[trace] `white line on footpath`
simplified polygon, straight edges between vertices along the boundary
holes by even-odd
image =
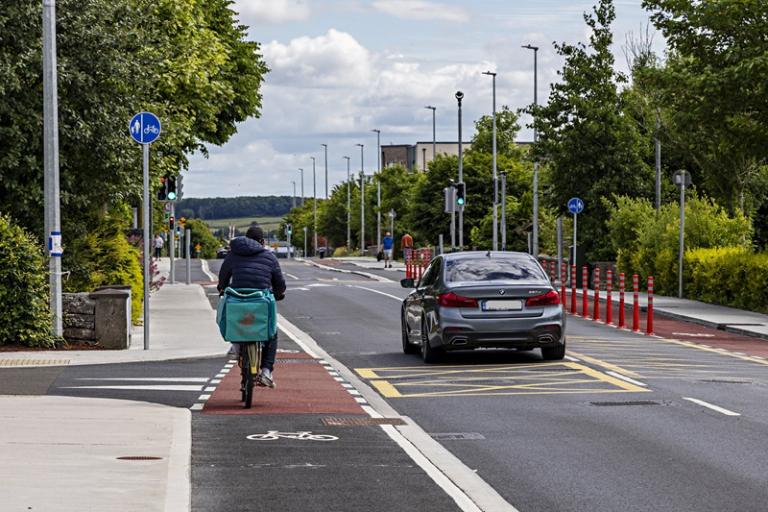
[[[643,387],[647,387],[648,385],[642,382],[635,380],[631,378],[612,371],[608,371],[604,372],[614,377],[625,381],[635,385]]]
[[[382,430],[405,451],[416,464],[452,498],[462,511],[469,512],[493,511],[498,512],[519,512],[492,487],[459,459],[431,437],[420,427],[411,420],[400,415],[379,395],[351,370],[325,352],[312,337],[285,319],[282,315],[278,315],[278,325],[283,332],[313,358],[329,362],[366,398],[354,397],[366,413],[375,418],[385,417],[403,419],[406,424],[401,426],[381,425]],[[343,381],[342,377],[333,377],[338,381]]]
[[[218,279],[210,270],[207,260],[203,259],[201,259],[201,267],[204,274],[208,277],[210,281],[217,281]]]
[[[399,302],[403,302],[403,299],[394,295],[374,289],[369,288],[367,287],[355,285],[347,285],[350,287],[357,288],[365,290],[385,296],[396,300]]]
[[[294,280],[299,280],[299,278],[293,274],[289,273],[285,273],[285,275]]]
[[[687,397],[683,397],[683,399],[720,413],[729,416],[740,416],[741,414],[709,403],[699,399]]]

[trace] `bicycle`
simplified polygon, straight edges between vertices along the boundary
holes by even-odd
[[[240,343],[240,355],[238,359],[238,363],[241,369],[241,401],[244,402],[244,408],[248,409],[252,408],[253,389],[255,385],[255,377],[261,365],[263,343],[252,342],[248,343]]]

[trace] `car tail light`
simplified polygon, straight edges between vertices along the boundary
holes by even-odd
[[[526,307],[537,307],[553,305],[560,305],[561,302],[559,293],[553,290],[544,294],[536,296],[530,297],[526,300]]]
[[[477,299],[460,296],[450,292],[438,296],[438,304],[443,307],[466,308],[478,308],[478,303]]]

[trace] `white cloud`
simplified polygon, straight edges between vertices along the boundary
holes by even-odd
[[[306,0],[236,0],[233,9],[241,14],[242,21],[249,23],[280,23],[305,20],[310,17],[310,9]]]
[[[441,3],[422,0],[377,0],[372,3],[374,8],[382,12],[399,18],[417,20],[437,20],[453,22],[465,22],[469,21],[469,15],[465,10],[459,7]]]

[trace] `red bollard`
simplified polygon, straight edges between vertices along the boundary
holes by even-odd
[[[557,276],[556,270],[556,264],[554,261],[550,261],[549,264],[549,272],[550,280],[553,284]]]
[[[600,290],[600,268],[596,266],[594,274],[594,297],[593,312],[592,321],[600,321],[600,304],[599,300]]]
[[[566,283],[567,277],[566,268],[564,264],[561,267],[561,297],[561,303],[563,306],[565,312],[567,312],[567,298]]]
[[[606,324],[611,325],[612,323],[612,284],[613,274],[611,269],[608,269],[606,275],[606,315],[605,320]]]
[[[653,276],[649,276],[647,282],[647,308],[646,331],[646,335],[654,335],[653,322],[653,298],[654,280]]]
[[[587,319],[589,315],[588,311],[589,307],[588,300],[588,269],[585,264],[582,269],[582,316]]]
[[[571,265],[571,313],[575,315],[577,314],[577,308],[576,285],[576,265]]]
[[[637,274],[633,274],[633,323],[632,330],[635,332],[639,332],[639,294],[638,296],[639,288],[639,278]]]
[[[625,326],[625,277],[624,273],[620,273],[619,280],[619,289],[620,293],[619,298],[619,319],[618,328],[624,328]]]

